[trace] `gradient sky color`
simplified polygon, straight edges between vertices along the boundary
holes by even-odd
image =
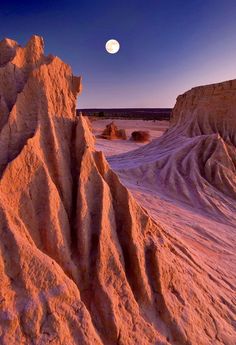
[[[104,107],[172,107],[177,96],[194,86],[236,78],[236,0],[98,0],[94,1],[86,0],[48,0],[34,1],[30,0],[12,1],[4,1],[0,0],[0,39],[7,37],[17,40],[21,44],[25,44],[32,34],[43,35],[46,46],[46,53],[57,55],[72,66],[75,75],[82,75],[84,90],[78,101],[79,108]],[[111,38],[115,38],[120,42],[121,48],[118,54],[110,55],[105,50],[105,42]]]

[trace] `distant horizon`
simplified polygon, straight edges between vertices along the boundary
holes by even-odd
[[[129,109],[133,110],[134,109],[141,109],[139,110],[145,109],[143,110],[148,109],[173,109],[173,107],[88,107],[86,108],[75,108],[78,110],[98,110],[102,109],[107,110],[112,110],[125,109],[123,110]]]

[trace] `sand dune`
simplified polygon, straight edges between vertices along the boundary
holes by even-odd
[[[1,344],[108,344],[161,344],[235,344],[235,307],[232,300],[235,286],[226,278],[215,275],[215,266],[211,269],[193,252],[186,247],[186,243],[156,221],[141,207],[108,164],[103,154],[94,149],[94,138],[85,119],[76,117],[75,112],[76,97],[81,88],[80,78],[74,77],[69,66],[56,57],[43,55],[43,39],[34,35],[24,49],[8,39],[0,43],[0,73],[5,76],[0,83],[1,103],[0,155],[1,178],[0,183],[0,278],[0,334]],[[132,152],[132,170],[139,177],[139,169],[149,173],[147,184],[153,184],[156,169],[138,168],[139,151]],[[214,186],[215,180],[210,180],[208,188],[213,188],[228,201],[233,197],[228,186],[225,194]],[[127,174],[126,183],[132,181],[125,157],[120,169],[122,178]],[[138,150],[155,150],[155,142]],[[227,218],[226,209],[225,203],[221,213]],[[115,157],[112,164],[122,164]],[[152,167],[153,163],[147,159],[145,164]],[[166,181],[175,181],[175,177],[169,176]],[[177,172],[180,164],[173,163]],[[176,185],[169,193],[176,193]],[[172,128],[166,136],[171,136]],[[202,190],[203,199],[207,198]],[[213,209],[220,209],[216,204]],[[167,168],[166,174],[171,175]],[[200,195],[195,198],[200,201]]]

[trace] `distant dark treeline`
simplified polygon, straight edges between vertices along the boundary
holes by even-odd
[[[170,120],[172,109],[170,108],[121,108],[119,109],[77,109],[77,115],[79,115],[80,111],[83,115],[90,116],[94,116],[104,118],[126,118],[133,119],[156,120]]]

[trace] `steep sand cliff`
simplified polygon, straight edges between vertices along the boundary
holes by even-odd
[[[94,139],[85,120],[75,116],[76,95],[81,90],[80,79],[73,76],[70,67],[56,57],[43,55],[43,39],[34,35],[24,49],[11,39],[0,42],[0,105],[0,239],[0,343],[4,345],[25,344],[43,345],[48,344],[120,344],[124,345],[143,344],[235,344],[235,311],[230,294],[233,287],[226,284],[228,291],[214,290],[219,281],[202,267],[185,247],[183,243],[150,218],[147,212],[139,205],[109,166],[102,153],[94,150]]]

